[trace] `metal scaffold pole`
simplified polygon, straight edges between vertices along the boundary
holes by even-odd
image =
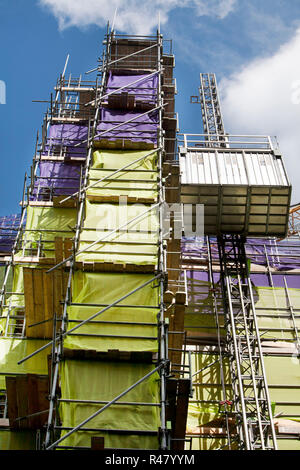
[[[159,141],[158,145],[160,149],[158,154],[159,156],[159,271],[161,275],[160,284],[160,309],[159,320],[160,342],[160,362],[162,366],[160,373],[161,379],[161,449],[165,451],[168,447],[166,413],[166,387],[167,365],[167,332],[164,315],[165,306],[164,305],[164,282],[165,264],[163,232],[163,214],[164,192],[162,176],[163,155],[162,151],[163,145],[162,114],[162,83],[161,79],[162,69],[162,62],[161,58],[162,52],[162,36],[159,30],[157,34],[158,50],[157,60],[158,70],[158,92],[159,114],[159,124],[158,137]]]

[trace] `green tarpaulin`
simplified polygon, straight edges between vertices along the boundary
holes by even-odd
[[[157,265],[158,241],[158,217],[155,209],[142,216],[150,207],[149,205],[139,204],[133,204],[122,206],[115,204],[97,204],[86,201],[86,216],[80,238],[79,250],[87,250],[76,256],[76,261],[92,261],[116,263],[124,264],[124,263],[140,265]],[[124,227],[123,231],[109,235],[109,232],[123,225],[137,217],[141,216],[138,220]],[[106,237],[104,241],[98,243],[89,249],[88,247],[92,242]]]
[[[289,307],[289,301],[284,288],[256,287],[258,297],[255,305],[259,328],[263,333],[263,338],[273,338],[285,340],[296,340],[291,313]],[[290,288],[288,290],[291,304],[295,310],[300,309],[300,289]],[[295,322],[298,329],[300,328],[300,319],[295,317]]]
[[[48,375],[47,355],[51,353],[51,349],[46,349],[19,365],[17,363],[26,356],[37,350],[47,342],[43,340],[31,339],[0,338],[0,388],[5,390],[5,374],[23,374],[32,373],[44,375]]]
[[[90,349],[100,351],[106,351],[110,349],[118,349],[122,351],[157,351],[158,344],[157,337],[157,318],[159,301],[158,297],[159,291],[157,282],[153,282],[139,290],[120,303],[123,307],[113,307],[94,319],[94,321],[79,328],[71,335],[66,337],[64,344],[65,348],[80,349]],[[72,283],[72,302],[83,304],[101,304],[102,306],[96,307],[84,305],[78,306],[72,306],[68,307],[69,329],[79,324],[71,320],[84,320],[140,286],[151,279],[154,275],[140,274],[94,273],[90,273],[77,271],[73,276]],[[155,326],[127,324],[119,322],[144,323],[151,323]],[[116,322],[118,323],[97,323],[97,321]],[[92,334],[98,336],[80,336],[85,334]],[[145,307],[134,308],[129,306],[140,306],[145,305]],[[148,305],[155,308],[147,308]]]
[[[36,450],[36,436],[34,432],[30,431],[10,431],[0,428],[0,451],[9,450]]]
[[[157,154],[155,153],[131,165],[126,169],[114,174],[109,179],[108,176],[115,172],[115,170],[120,169],[147,155],[150,151],[126,151],[116,150],[112,151],[104,150],[94,151],[93,158],[93,163],[89,175],[89,184],[93,184],[103,178],[107,178],[105,180],[88,189],[87,196],[121,196],[125,195],[131,198],[148,199],[157,199]]]
[[[66,360],[60,365],[62,399],[108,401],[114,398],[152,370],[155,366],[133,363],[93,362],[74,360]],[[130,430],[151,431],[158,432],[160,424],[159,406],[144,406],[137,404],[135,405],[113,405],[84,426],[88,428],[97,429]],[[105,436],[105,447],[122,448],[158,449],[158,435],[126,435],[119,433],[113,433],[81,430],[74,433],[59,444],[66,446],[80,446],[91,447],[91,436]],[[68,403],[60,402],[60,415],[63,427],[68,427],[72,428],[97,411],[102,405],[92,404]],[[121,401],[130,402],[159,403],[159,375],[156,373],[123,397]],[[63,431],[62,435],[67,432]]]
[[[74,229],[77,219],[77,209],[68,209],[48,207],[36,207],[28,206],[25,233],[23,237],[23,243],[26,247],[25,256],[36,256],[36,251],[38,247],[38,242],[41,238],[43,242],[43,248],[40,256],[49,257],[54,257],[54,243],[55,237],[70,238],[74,237]]]

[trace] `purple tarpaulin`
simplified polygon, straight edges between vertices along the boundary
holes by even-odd
[[[80,180],[81,166],[57,162],[39,162],[39,170],[40,174],[36,179],[31,200],[48,200],[49,196],[70,195],[77,191],[80,185]]]
[[[300,274],[293,274],[292,272],[284,274],[284,275],[278,272],[274,272],[272,275],[272,280],[274,288],[278,287],[285,288],[284,276],[288,287],[289,288],[296,288],[300,289]],[[253,273],[249,275],[254,286],[261,287],[272,287],[271,279],[268,273]],[[207,271],[199,271],[201,270],[187,270],[186,272],[188,284],[192,282],[197,282],[201,281],[207,283],[209,282],[209,276]],[[214,272],[213,275],[215,284],[218,284],[220,279],[220,275],[218,272]],[[202,287],[201,293],[203,289]]]
[[[101,121],[97,128],[97,133],[102,135],[97,136],[95,140],[107,139],[112,140],[120,139],[143,142],[156,144],[157,140],[158,118],[158,113],[155,111],[141,116],[141,113],[132,111],[131,112],[112,109],[108,109],[102,108],[101,113]],[[136,117],[136,119],[129,123],[123,124],[115,130],[109,130],[112,128],[133,118]]]
[[[267,266],[269,262],[269,266],[278,270],[300,269],[300,240],[290,238],[280,241],[273,238],[249,238],[246,240],[245,247],[247,256],[251,261],[252,263]],[[207,246],[205,240],[202,238],[192,238],[194,239],[183,238],[181,246],[181,251],[184,259],[192,259],[196,261],[200,261],[207,258]],[[218,250],[216,238],[210,237],[211,243],[212,259],[218,259]]]
[[[247,239],[246,247],[246,251],[253,263],[267,265],[267,260],[270,266],[280,270],[300,268],[300,239],[296,240],[289,238],[278,242],[276,239]]]
[[[20,224],[21,219],[20,215],[15,214],[8,216],[0,217],[0,252],[8,253],[12,251],[12,248],[15,241]]]
[[[277,273],[272,273],[272,278],[273,286],[272,285],[270,277],[267,273],[258,274],[251,274],[251,279],[254,285],[259,287],[278,287],[285,288],[284,277],[288,288],[295,288],[300,289],[300,274],[294,274],[290,273],[283,274]]]
[[[157,74],[149,76],[149,74],[120,74],[110,71],[107,84],[106,93],[110,93],[115,90],[117,94],[126,92],[131,95],[134,94],[136,101],[141,101],[155,104],[157,100],[157,94],[158,78]],[[118,93],[117,89],[126,86],[126,88],[124,88]],[[132,85],[130,84],[140,79],[140,81]]]
[[[81,142],[87,139],[88,133],[88,128],[86,125],[72,124],[54,124],[49,127],[49,129],[45,147],[42,153],[44,155],[60,155],[62,154],[68,157],[86,157],[86,152],[87,144]]]
[[[54,124],[49,127],[48,137],[51,139],[67,140],[69,142],[73,143],[77,143],[87,138],[88,131],[88,127],[86,125],[72,124]]]
[[[260,287],[285,287],[284,277],[289,288],[296,288],[300,289],[300,274],[293,273],[292,269],[300,269],[300,240],[296,238],[289,238],[281,241],[265,238],[267,239],[247,239],[245,246],[247,257],[251,260],[252,266],[255,264],[267,266],[266,252],[267,254],[270,267],[276,268],[270,275],[268,272],[262,273],[251,273],[250,277],[254,285]],[[203,264],[207,263],[208,257],[206,241],[202,238],[183,238],[181,248],[183,263],[194,264],[195,268],[199,264]],[[187,277],[190,281],[202,281],[209,282],[208,272],[197,270],[187,270]],[[216,238],[211,238],[211,252],[213,260],[218,261],[218,250]],[[214,280],[217,284],[220,277],[218,273],[214,273]],[[289,273],[282,274],[281,270],[290,270]]]

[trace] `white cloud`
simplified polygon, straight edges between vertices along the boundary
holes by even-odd
[[[300,28],[294,36],[292,40],[285,44],[272,56],[255,60],[246,66],[238,73],[222,80],[220,84],[223,111],[226,131],[231,133],[276,135],[285,161],[289,177],[293,186],[293,198],[294,202],[300,201],[300,151],[299,140],[300,118],[300,63],[299,59],[300,41]]]
[[[226,17],[230,12],[232,12],[238,0],[210,0],[208,1],[195,1],[196,10],[199,16],[207,15],[210,16],[216,16],[222,19]]]
[[[148,0],[39,0],[39,4],[50,9],[50,10],[58,20],[60,29],[64,29],[71,26],[75,26],[83,28],[92,25],[105,26],[109,19],[111,23],[117,6],[118,11],[115,23],[115,30],[122,32],[126,32],[132,34],[141,34],[145,35],[149,34],[157,27],[158,21],[158,12],[160,12],[160,20],[162,25],[168,21],[168,16],[171,11],[177,8],[193,8],[196,15],[201,16],[208,15],[217,17],[221,19],[225,18],[234,8],[238,0],[152,0],[151,2]]]

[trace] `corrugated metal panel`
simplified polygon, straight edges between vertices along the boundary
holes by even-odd
[[[188,152],[184,155],[180,155],[180,162],[183,184],[216,184],[251,185],[274,186],[288,186],[289,184],[286,177],[281,157],[277,157],[271,152],[256,152],[258,153],[243,151],[203,151],[199,152]]]
[[[242,233],[246,235],[273,236],[285,236],[287,229],[291,190],[284,167],[281,156],[275,154],[271,151],[262,151],[222,150],[208,149],[204,151],[184,151],[180,154],[181,186],[181,199],[183,203],[196,204],[204,204],[204,230],[206,234],[217,234],[226,232],[235,233]]]

